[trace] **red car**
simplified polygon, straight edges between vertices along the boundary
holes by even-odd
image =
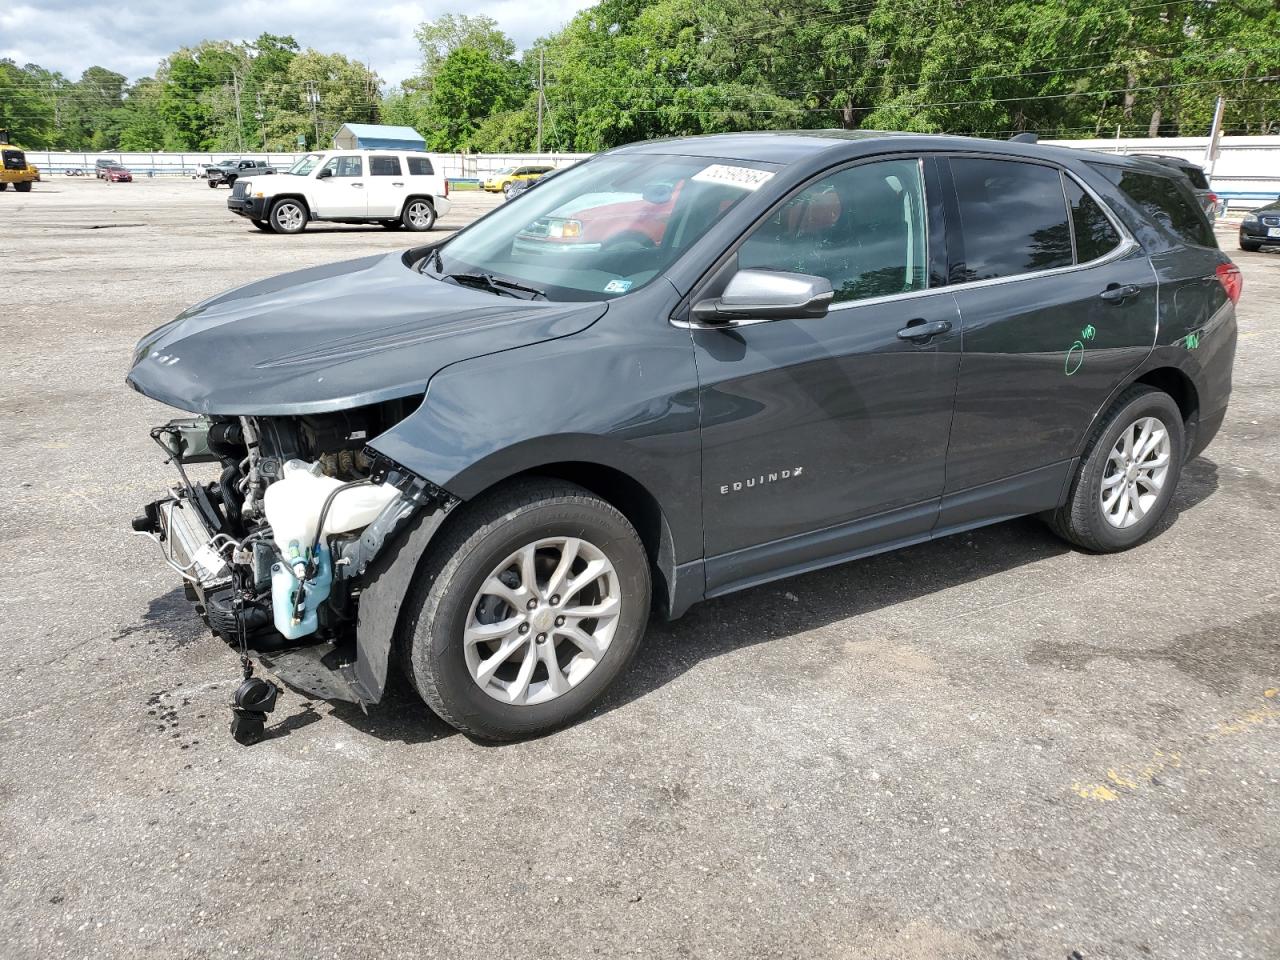
[[[108,167],[104,174],[104,179],[108,182],[132,182],[133,178],[131,172],[127,169],[123,167]]]
[[[670,214],[682,185],[678,183],[653,190],[647,195],[620,192],[589,194],[534,221],[516,236],[515,250],[525,252],[584,252],[628,246],[643,249],[661,244]]]

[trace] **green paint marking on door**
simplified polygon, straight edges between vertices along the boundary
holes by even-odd
[[[1071,376],[1079,370],[1083,363],[1085,350],[1083,342],[1078,340],[1073,343],[1066,356],[1064,367],[1065,376]]]
[[[1086,325],[1081,332],[1081,341],[1094,340],[1096,336],[1096,328],[1092,325]]]

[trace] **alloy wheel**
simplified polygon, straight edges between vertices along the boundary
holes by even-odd
[[[487,695],[507,704],[532,705],[556,699],[578,685],[604,658],[616,631],[622,606],[620,582],[611,560],[591,542],[575,537],[550,537],[529,543],[509,555],[489,573],[471,603],[463,638],[466,663],[472,679]]]
[[[432,212],[428,204],[423,201],[416,201],[410,204],[407,212],[408,220],[413,228],[424,230],[432,226]]]
[[[1156,504],[1164,487],[1170,468],[1172,446],[1167,428],[1158,418],[1144,416],[1123,430],[1109,454],[1100,485],[1099,500],[1103,516],[1111,526],[1123,529],[1141,521]]]
[[[301,229],[304,223],[303,209],[297,204],[286,201],[278,207],[275,214],[277,223],[287,232],[295,232]]]

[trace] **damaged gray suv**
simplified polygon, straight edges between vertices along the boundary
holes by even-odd
[[[1026,144],[931,136],[820,133],[723,135],[626,146],[571,168],[442,242],[262,280],[200,304],[141,339],[127,380],[137,391],[191,414],[151,430],[176,471],[171,491],[145,508],[134,529],[156,541],[211,630],[241,653],[247,679],[235,696],[233,730],[242,741],[259,737],[278,688],[251,673],[255,662],[310,695],[374,705],[398,668],[438,716],[479,738],[518,738],[555,729],[594,704],[634,656],[653,606],[675,618],[696,602],[809,570],[1022,515],[1041,514],[1061,536],[1093,552],[1127,549],[1157,530],[1186,460],[1202,451],[1222,425],[1230,392],[1240,280],[1181,176],[1157,162]]]

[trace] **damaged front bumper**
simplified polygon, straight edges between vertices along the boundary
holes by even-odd
[[[376,517],[338,535],[316,535],[314,553],[306,543],[286,557],[274,539],[268,513],[255,525],[244,518],[245,500],[254,509],[248,478],[241,476],[235,456],[227,457],[227,435],[255,437],[260,425],[247,420],[237,435],[234,422],[223,421],[220,434],[208,418],[173,421],[152,432],[178,470],[180,481],[165,496],[147,505],[132,527],[157,545],[165,562],[183,581],[186,594],[212,632],[244,656],[255,658],[282,681],[312,697],[370,705],[382,698],[404,597],[426,545],[456,501],[421,478],[376,455],[370,457],[367,478],[345,483],[333,480],[324,508],[327,512],[346,488],[375,487],[383,491]],[[258,482],[288,484],[287,473],[260,452],[250,474]],[[216,482],[192,482],[187,467],[220,460],[228,463]],[[288,461],[295,471],[309,465],[313,484],[319,476],[320,466]],[[326,530],[324,512],[315,530]]]

